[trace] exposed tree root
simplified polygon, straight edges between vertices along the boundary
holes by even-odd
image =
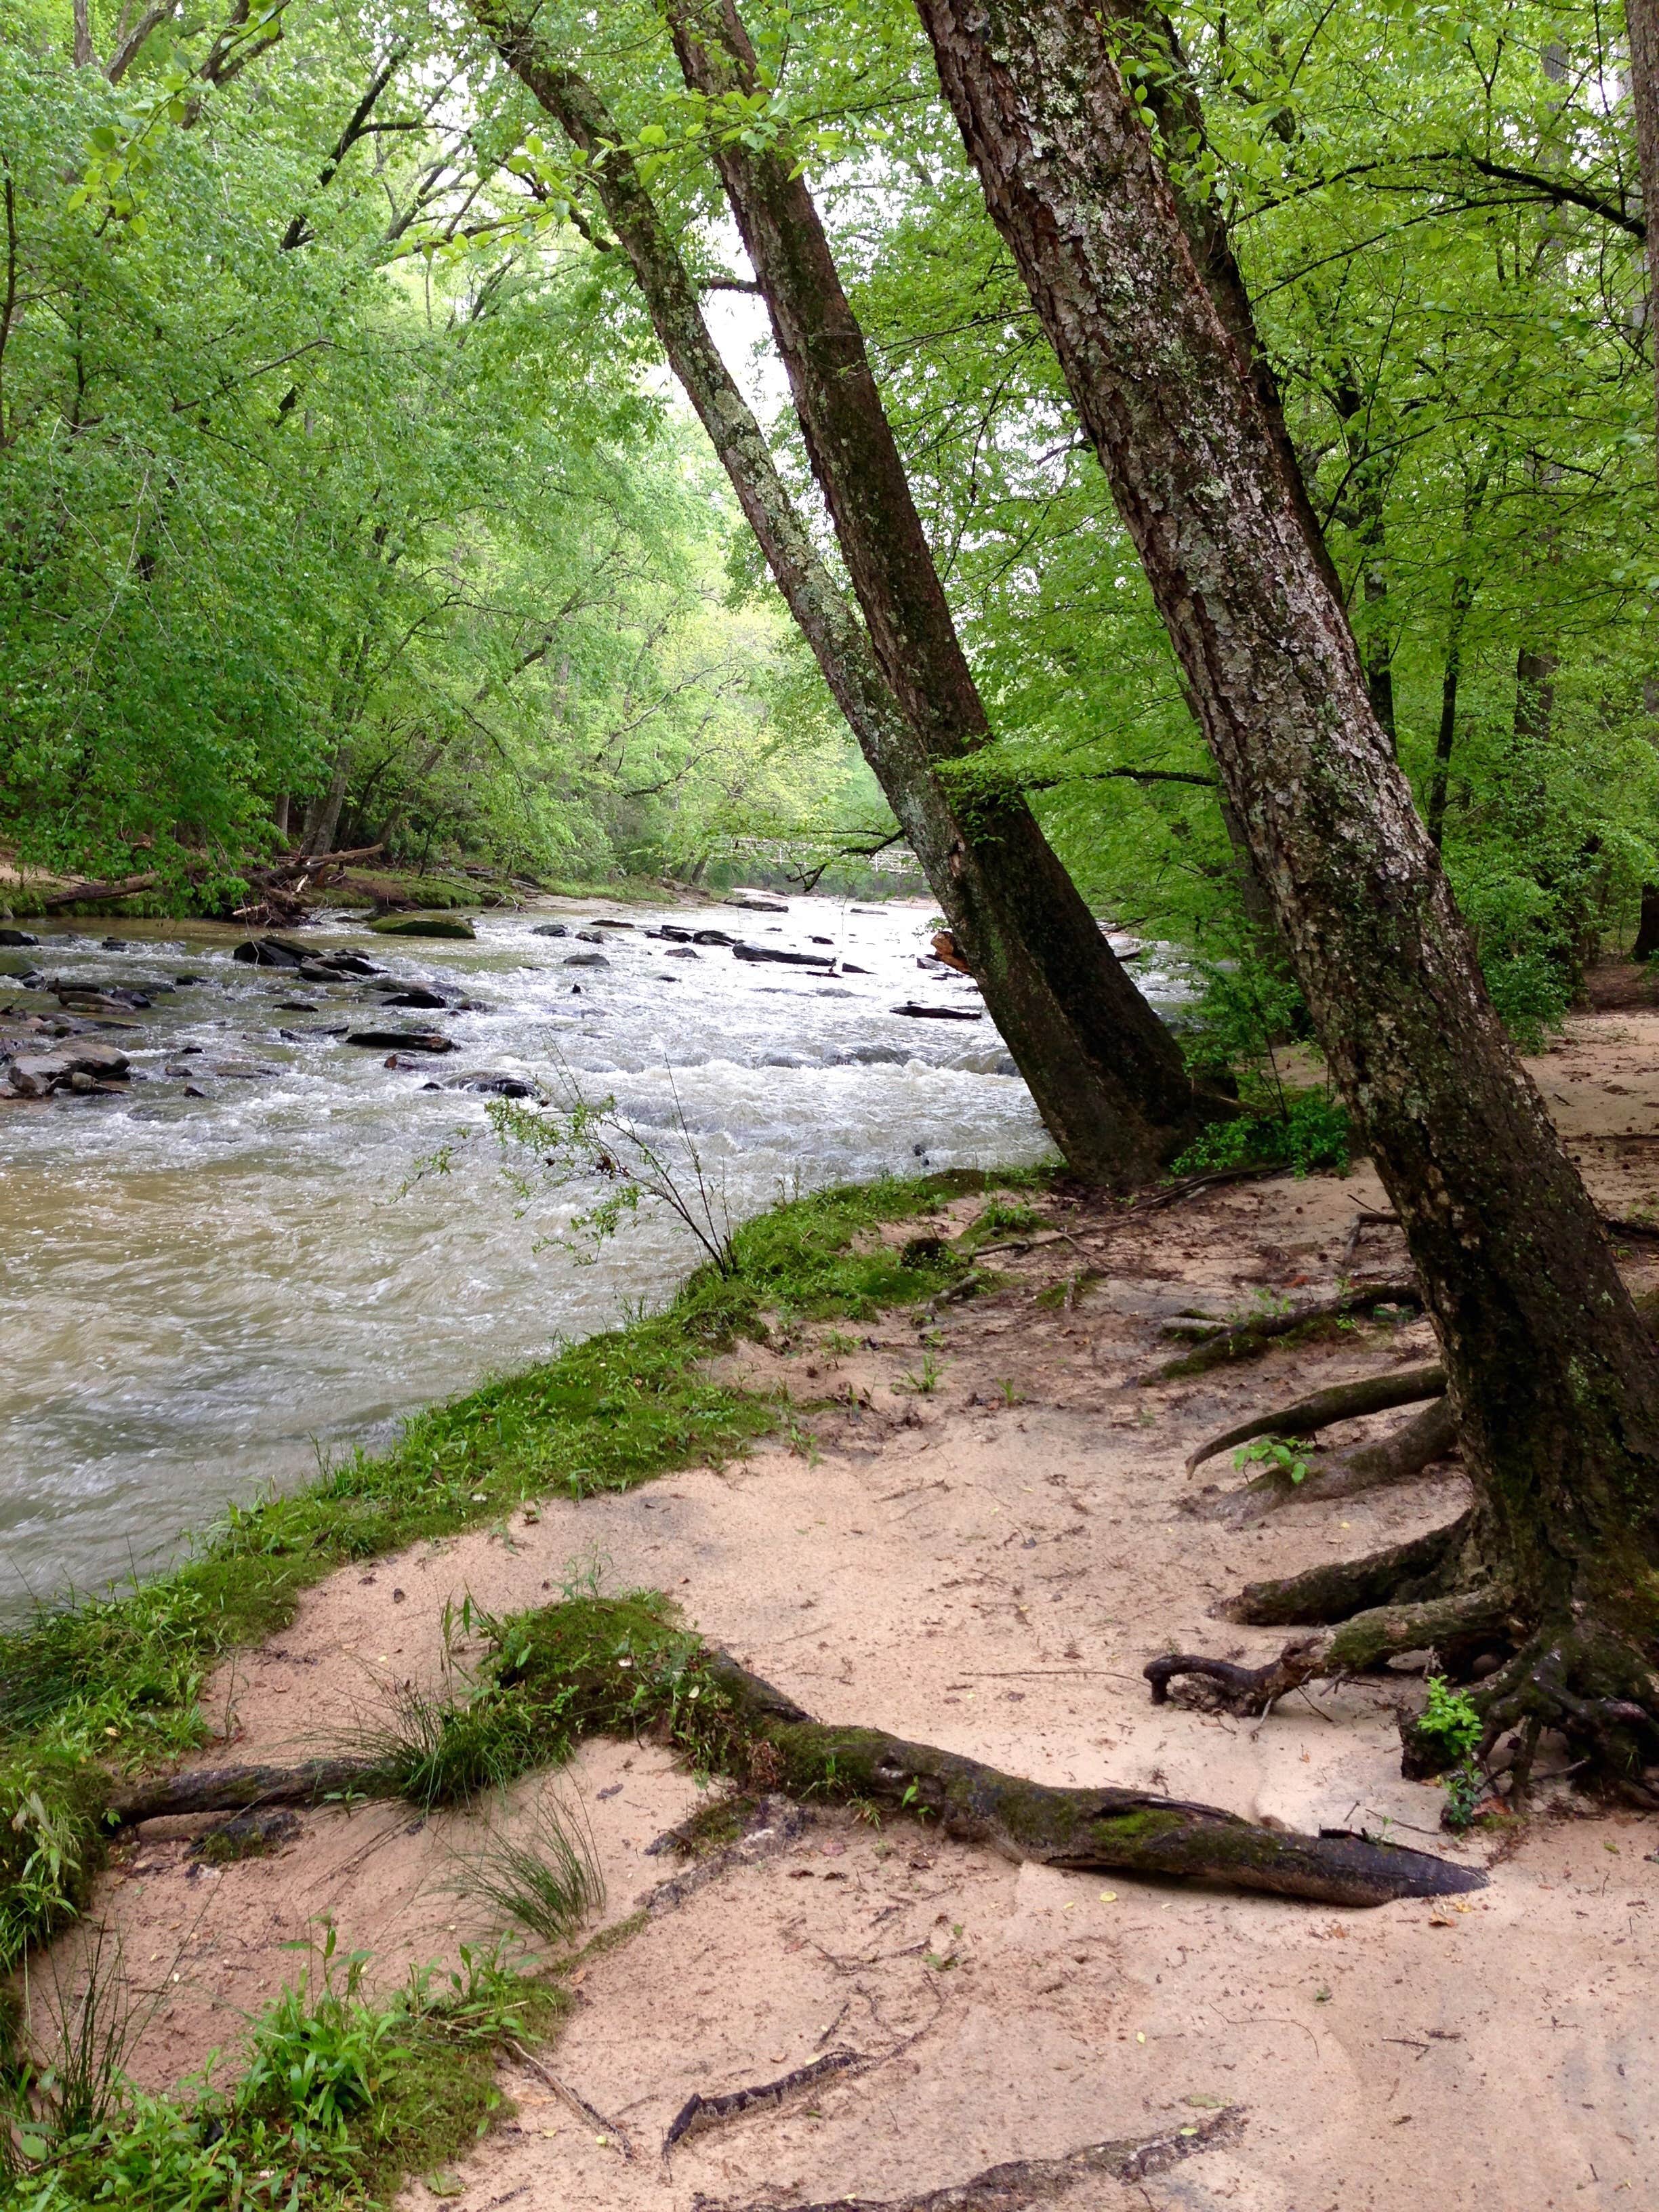
[[[1341,1678],[1372,1669],[1404,1650],[1430,1650],[1464,1690],[1483,1727],[1474,1763],[1486,1769],[1501,1740],[1516,1738],[1510,1769],[1510,1802],[1524,1799],[1537,1743],[1547,1728],[1564,1735],[1577,1765],[1636,1804],[1659,1808],[1659,1673],[1637,1642],[1595,1622],[1592,1607],[1580,1600],[1566,1628],[1541,1632],[1512,1589],[1480,1578],[1474,1509],[1443,1529],[1364,1558],[1250,1587],[1215,1611],[1219,1617],[1259,1625],[1314,1624],[1320,1632],[1285,1645],[1276,1658],[1255,1668],[1201,1655],[1170,1655],[1152,1661],[1144,1670],[1157,1703],[1167,1701],[1171,1683],[1185,1678],[1203,1685],[1206,1701],[1242,1716],[1266,1711],[1277,1698],[1316,1678]],[[1401,1721],[1404,1773],[1419,1779],[1461,1763],[1464,1751],[1413,1722]],[[1507,1653],[1486,1680],[1469,1680],[1476,1657]]]
[[[1188,1473],[1224,1450],[1267,1434],[1305,1437],[1335,1423],[1441,1396],[1446,1389],[1444,1368],[1436,1364],[1334,1386],[1294,1403],[1255,1416],[1206,1441],[1189,1455],[1186,1463]]]
[[[628,1735],[649,1726],[703,1766],[800,1800],[825,1799],[936,1822],[948,1835],[989,1846],[1016,1862],[1218,1880],[1238,1887],[1358,1906],[1477,1887],[1485,1877],[1422,1853],[1346,1837],[1304,1837],[1267,1829],[1219,1809],[1129,1790],[1054,1786],[1030,1781],[937,1747],[908,1742],[878,1729],[823,1724],[723,1652],[665,1621],[658,1600],[569,1600],[500,1624],[500,1654],[455,1734],[470,1741],[489,1726],[522,1770],[553,1760],[585,1733]],[[404,1786],[384,1761],[327,1762],[325,1768],[222,1770],[111,1796],[109,1812],[118,1820],[319,1796],[320,1772],[332,1789],[392,1796]]]
[[[262,1765],[197,1770],[149,1779],[112,1792],[106,1808],[112,1825],[131,1824],[166,1815],[183,1815],[280,1805],[313,1805],[340,1795],[365,1793],[371,1764],[357,1758],[337,1758],[308,1761],[292,1767]]]
[[[1342,1622],[1360,1613],[1390,1603],[1413,1603],[1455,1594],[1463,1551],[1473,1526],[1474,1515],[1468,1512],[1453,1523],[1354,1559],[1322,1565],[1292,1576],[1248,1585],[1238,1595],[1212,1608],[1215,1617],[1255,1626],[1327,1625]]]
[[[1538,1741],[1545,1728],[1558,1731],[1589,1771],[1609,1784],[1627,1801],[1648,1808],[1659,1808],[1659,1678],[1644,1656],[1616,1634],[1578,1627],[1557,1635],[1535,1635],[1522,1642],[1504,1667],[1467,1692],[1484,1723],[1475,1760],[1485,1767],[1500,1740],[1513,1731],[1519,1740],[1510,1771],[1510,1802],[1524,1800]],[[1452,1762],[1442,1745],[1410,1723],[1402,1724],[1403,1771],[1415,1779],[1442,1771]]]
[[[1281,1467],[1270,1467],[1239,1489],[1189,1502],[1185,1510],[1195,1516],[1238,1528],[1253,1526],[1292,1500],[1317,1501],[1345,1499],[1413,1478],[1455,1449],[1457,1440],[1455,1424],[1447,1399],[1442,1395],[1387,1437],[1314,1466],[1299,1486]]]
[[[1336,1298],[1280,1315],[1266,1315],[1229,1327],[1215,1326],[1194,1349],[1164,1363],[1139,1379],[1144,1385],[1193,1376],[1221,1365],[1260,1356],[1276,1342],[1322,1322],[1340,1322],[1388,1304],[1422,1307],[1422,1293],[1413,1279],[1408,1279],[1348,1290]]]
[[[695,2092],[678,2112],[665,2135],[661,2152],[665,2160],[678,2143],[691,2135],[757,2110],[779,2108],[794,2096],[829,2077],[863,2069],[875,2062],[863,2055],[842,2046],[830,2051],[775,2081],[709,2097]]]
[[[838,2198],[798,2208],[796,2212],[1023,2212],[1023,2208],[1053,2202],[1084,2179],[1108,2178],[1127,2185],[1159,2173],[1194,2154],[1235,2142],[1242,2131],[1243,2114],[1232,2108],[1209,2118],[1146,2139],[1121,2139],[1088,2146],[1056,2159],[1021,2160],[999,2165],[963,2182],[897,2199]],[[693,2212],[775,2212],[769,2195],[745,2205],[696,2196]]]
[[[1255,1669],[1200,1656],[1175,1655],[1152,1661],[1145,1669],[1156,1703],[1167,1701],[1170,1683],[1177,1677],[1195,1677],[1213,1686],[1211,1701],[1239,1716],[1263,1713],[1275,1700],[1316,1677],[1335,1677],[1363,1672],[1403,1651],[1427,1649],[1439,1650],[1486,1644],[1509,1626],[1509,1608],[1503,1596],[1490,1589],[1478,1589],[1452,1596],[1375,1607],[1301,1642],[1287,1644],[1276,1659]]]

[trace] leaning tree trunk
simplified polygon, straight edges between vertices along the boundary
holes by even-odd
[[[1659,1361],[1621,1282],[1591,1204],[1492,1006],[1439,860],[1372,712],[1351,631],[1308,544],[1248,374],[1200,277],[1170,188],[1091,0],[917,0],[951,100],[998,224],[1030,290],[1143,562],[1227,793],[1243,819],[1334,1074],[1361,1123],[1403,1226],[1437,1326],[1480,1510],[1456,1564],[1478,1610],[1498,1590],[1520,1653],[1482,1692],[1492,1715],[1563,1722],[1596,1758],[1630,1777],[1659,1753]]]
[[[973,712],[952,720],[916,679],[908,642],[896,652],[905,684],[896,696],[891,654],[881,657],[821,559],[773,461],[764,434],[710,338],[694,284],[615,124],[592,86],[541,47],[529,22],[495,0],[471,0],[472,12],[507,63],[586,160],[586,173],[630,264],[665,351],[720,459],[773,574],[914,849],[1050,1132],[1074,1173],[1116,1186],[1143,1179],[1184,1142],[1194,1127],[1193,1094],[1175,1042],[1118,963],[1021,796],[1004,792],[984,797],[951,787],[939,770],[969,756],[986,733],[984,717],[963,666]],[[941,593],[929,620],[950,626]]]
[[[1636,122],[1640,183],[1645,224],[1645,250],[1649,277],[1649,340],[1653,350],[1657,396],[1659,399],[1659,335],[1655,329],[1655,316],[1659,313],[1659,0],[1626,0],[1626,11],[1629,45],[1632,96]]]

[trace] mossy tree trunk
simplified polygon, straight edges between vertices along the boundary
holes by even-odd
[[[593,87],[540,46],[528,21],[495,0],[471,0],[472,13],[507,64],[575,147],[636,280],[668,360],[709,435],[780,589],[910,842],[1053,1137],[1073,1171],[1085,1179],[1125,1188],[1152,1174],[1195,1130],[1193,1095],[1176,1042],[1121,966],[1019,792],[955,784],[945,772],[969,757],[989,734],[844,297],[830,268],[833,359],[864,364],[852,416],[872,420],[881,498],[847,504],[847,477],[870,465],[870,450],[842,453],[830,504],[870,629],[829,572],[779,474],[763,431],[710,337],[696,286],[617,126]],[[872,532],[904,548],[894,572],[882,575],[868,556]],[[823,453],[807,433],[816,467]]]
[[[1361,1122],[1407,1236],[1442,1343],[1458,1425],[1481,1507],[1465,1543],[1462,1581],[1503,1589],[1521,1650],[1481,1694],[1493,1715],[1548,1715],[1628,1779],[1659,1756],[1659,1358],[1631,1303],[1589,1200],[1494,1012],[1442,866],[1373,712],[1351,630],[1300,524],[1297,502],[1249,373],[1200,276],[1170,183],[1119,72],[1111,27],[1086,0],[917,0],[951,100],[996,222],[1025,279],[1143,562],[1224,784],[1245,829],[1335,1079]]]

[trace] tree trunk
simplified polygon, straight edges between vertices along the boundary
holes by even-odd
[[[1631,956],[1633,961],[1646,962],[1659,950],[1659,884],[1645,883],[1641,885],[1638,929]]]
[[[302,842],[303,850],[313,858],[321,858],[331,851],[346,794],[349,778],[349,748],[343,739],[336,752],[330,783],[308,807]]]
[[[1471,551],[1474,529],[1485,500],[1490,471],[1490,461],[1483,463],[1473,483],[1468,486],[1464,502],[1462,538],[1451,580],[1439,716],[1427,814],[1429,837],[1437,852],[1442,848],[1451,762],[1455,743],[1456,713],[1461,671],[1462,635],[1474,596]]]
[[[1659,0],[1626,0],[1626,16],[1630,52],[1630,79],[1636,124],[1641,196],[1645,223],[1645,250],[1649,278],[1648,338],[1659,386],[1659,331],[1654,322],[1659,312]]]
[[[1075,1174],[1119,1187],[1143,1179],[1183,1143],[1195,1127],[1191,1090],[1176,1044],[1113,954],[1019,794],[957,795],[938,772],[983,738],[984,716],[963,666],[968,711],[951,720],[913,679],[908,641],[897,644],[908,696],[902,707],[853,608],[826,568],[775,468],[763,434],[711,340],[692,281],[603,102],[579,75],[551,59],[522,21],[491,0],[471,0],[474,15],[513,70],[588,161],[587,173],[636,278],[661,343],[722,462],[775,578],[912,846],[1050,1131]],[[950,627],[941,597],[927,620]]]
[[[1144,565],[1228,793],[1243,818],[1334,1077],[1361,1122],[1401,1220],[1437,1329],[1480,1510],[1462,1545],[1464,1580],[1487,1577],[1504,1591],[1522,1650],[1480,1693],[1490,1713],[1559,1719],[1594,1758],[1630,1778],[1659,1754],[1659,1361],[1624,1287],[1592,1206],[1492,1006],[1437,856],[1372,712],[1352,635],[1306,542],[1248,373],[1200,277],[1170,188],[1091,0],[917,0],[950,98],[998,224],[1028,284]]]
[[[1525,647],[1517,651],[1514,730],[1516,739],[1539,746],[1549,741],[1553,719],[1556,676],[1559,666],[1559,655],[1552,650],[1535,651]]]
[[[1364,616],[1359,639],[1368,696],[1375,718],[1394,751],[1397,750],[1392,672],[1392,641],[1388,634],[1385,509],[1386,470],[1373,447],[1367,403],[1351,366],[1344,366],[1332,396],[1347,449],[1352,498],[1348,503],[1359,556],[1359,587]]]

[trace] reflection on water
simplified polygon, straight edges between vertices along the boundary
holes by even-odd
[[[1036,1160],[1048,1149],[1036,1112],[990,1024],[896,1018],[900,1001],[977,1006],[971,985],[916,969],[928,909],[796,898],[787,915],[636,908],[600,947],[535,933],[550,918],[591,928],[591,908],[480,920],[477,943],[385,939],[345,925],[306,933],[307,944],[358,946],[391,975],[465,988],[474,1011],[384,1012],[365,982],[315,984],[230,960],[242,932],[191,924],[118,924],[125,950],[106,951],[90,926],[3,960],[11,975],[35,964],[49,978],[174,983],[127,1031],[100,1030],[131,1054],[131,1097],[0,1105],[0,1604],[162,1565],[226,1501],[306,1477],[321,1454],[386,1435],[398,1414],[617,1321],[624,1299],[662,1303],[696,1255],[663,1218],[641,1216],[589,1267],[515,1217],[512,1195],[484,1167],[405,1185],[412,1168],[457,1131],[483,1125],[485,1097],[426,1085],[476,1069],[544,1075],[559,1063],[646,1123],[666,1125],[678,1099],[735,1219],[795,1190],[894,1171]],[[643,933],[661,922],[726,928],[757,945],[839,952],[866,973],[830,977],[702,946],[694,959]],[[342,1028],[441,1028],[459,1049],[407,1070],[343,1042]],[[0,1005],[52,1012],[57,1002],[6,978]],[[1169,979],[1142,976],[1158,995],[1180,995]],[[608,966],[567,966],[599,949]]]

